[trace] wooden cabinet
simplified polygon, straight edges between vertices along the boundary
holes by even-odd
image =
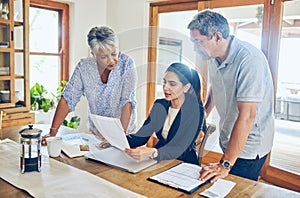
[[[14,126],[34,123],[34,115],[30,111],[29,71],[29,4],[29,0],[0,0],[0,110],[4,112],[2,127]]]

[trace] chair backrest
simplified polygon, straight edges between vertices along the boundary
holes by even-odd
[[[200,166],[201,166],[201,162],[204,154],[204,148],[207,140],[210,135],[216,130],[216,126],[213,124],[207,124],[206,130],[203,132],[205,133],[203,138],[202,138],[201,142],[200,142],[196,144],[201,144],[198,150],[198,161]]]
[[[0,111],[0,130],[2,127],[2,122],[4,114],[4,112],[2,111]]]

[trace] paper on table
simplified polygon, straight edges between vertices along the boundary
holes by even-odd
[[[199,194],[206,197],[213,198],[221,198],[226,196],[232,189],[235,185],[237,183],[234,183],[234,182],[222,179],[218,179],[211,187],[200,193]]]
[[[115,118],[105,117],[97,115],[91,114],[91,118],[93,122],[96,127],[107,141],[113,146],[121,150],[123,150],[126,148],[130,148],[129,144],[127,140],[121,123],[119,119]]]
[[[71,158],[75,157],[82,156],[92,151],[96,148],[98,149],[98,145],[102,142],[100,140],[96,138],[93,134],[81,133],[80,133],[76,132],[78,133],[74,133],[62,134],[61,136],[63,139],[62,151],[69,157]],[[89,147],[89,151],[81,151],[80,149],[80,145],[88,145]]]
[[[186,163],[182,163],[178,165],[161,173],[154,176],[150,177],[151,180],[154,180],[169,186],[182,190],[186,192],[191,192],[201,186],[204,182],[199,180],[198,180],[201,167],[197,165]]]
[[[88,151],[82,151],[80,150],[80,146],[75,144],[71,144],[66,142],[63,142],[62,147],[62,151],[70,158],[72,158],[82,156],[88,153],[90,152]]]

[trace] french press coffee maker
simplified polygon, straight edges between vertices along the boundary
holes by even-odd
[[[33,125],[27,125],[30,127],[28,128],[23,129],[19,132],[21,136],[20,141],[21,148],[20,153],[20,165],[21,173],[29,172],[32,171],[36,171],[40,172],[41,168],[41,154],[40,150],[41,144],[41,136],[42,130],[33,128]]]

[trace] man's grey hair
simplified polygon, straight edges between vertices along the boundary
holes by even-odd
[[[116,34],[114,31],[114,30],[107,26],[99,26],[101,27],[95,26],[97,27],[93,27],[89,32],[87,36],[88,42],[88,44],[92,52],[93,51],[100,49],[98,48],[106,49],[110,49],[111,51],[112,47],[114,47],[118,48],[118,39]]]
[[[195,15],[193,19],[189,24],[187,28],[191,30],[199,30],[200,34],[206,36],[210,39],[211,39],[216,32],[220,32],[222,33],[222,37],[226,39],[229,35],[229,26],[226,18],[220,14],[216,12],[209,10],[204,10]]]

